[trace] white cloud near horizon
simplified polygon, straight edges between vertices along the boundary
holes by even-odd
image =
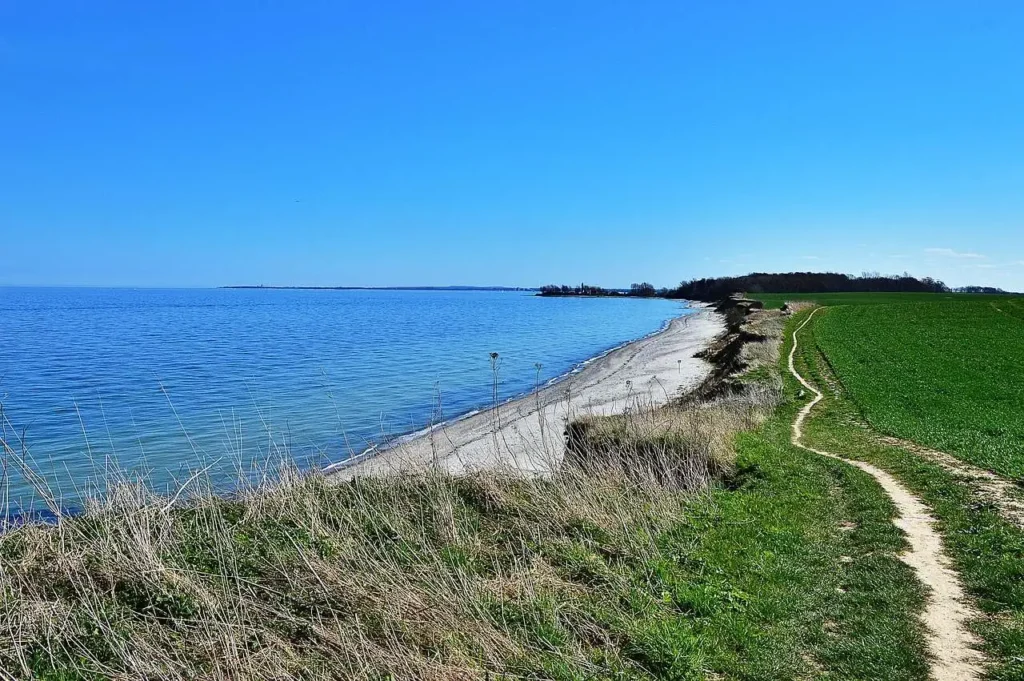
[[[933,255],[937,255],[947,257],[967,259],[983,259],[988,256],[972,252],[959,252],[949,248],[926,248],[925,252]]]

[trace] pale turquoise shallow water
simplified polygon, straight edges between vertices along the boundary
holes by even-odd
[[[492,398],[491,352],[500,353],[499,392],[501,400],[527,391],[571,370],[585,360],[629,340],[654,332],[686,310],[683,303],[661,300],[540,298],[524,292],[207,290],[156,290],[0,288],[0,389],[7,442],[20,451],[23,438],[33,467],[73,508],[80,500],[79,490],[99,483],[113,466],[143,477],[162,491],[209,466],[205,474],[222,490],[285,456],[305,468],[341,460],[373,443],[491,404]],[[10,508],[39,508],[39,501],[10,456],[4,486]]]

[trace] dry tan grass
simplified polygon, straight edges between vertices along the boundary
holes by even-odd
[[[578,418],[568,429],[567,461],[585,471],[601,471],[608,467],[624,470],[633,480],[650,481],[676,489],[698,489],[708,484],[710,479],[730,472],[734,457],[733,442],[736,432],[753,429],[770,415],[782,399],[782,383],[776,369],[786,317],[781,311],[756,309],[743,317],[740,338],[748,339],[738,353],[743,372],[760,373],[760,380],[740,383],[733,377],[723,377],[725,386],[704,386],[705,394],[718,396],[699,401],[683,398],[658,409],[639,402],[622,415]]]
[[[744,329],[763,338],[763,341],[748,343],[742,348],[741,359],[752,368],[774,366],[781,351],[782,336],[787,317],[776,310],[757,310],[747,317]]]
[[[0,541],[0,669],[20,679],[56,670],[79,677],[170,678],[479,678],[489,671],[505,671],[538,653],[518,632],[522,605],[546,599],[571,605],[583,587],[561,578],[538,547],[556,544],[573,522],[620,535],[623,527],[654,533],[683,508],[685,497],[653,486],[641,487],[613,476],[595,477],[566,472],[553,481],[481,474],[461,479],[440,476],[360,481],[340,486],[327,484],[320,475],[307,475],[234,501],[207,497],[165,513],[164,499],[151,498],[130,509],[123,502],[53,526],[30,526],[6,533]],[[572,647],[559,653],[583,669],[590,662]],[[582,640],[601,638],[591,622],[580,621]],[[638,544],[630,549],[650,554],[655,547]]]
[[[623,470],[634,480],[651,481],[677,489],[701,489],[713,479],[729,472],[734,458],[733,439],[737,432],[754,428],[765,420],[781,399],[781,381],[749,385],[741,394],[730,394],[704,402],[676,402],[657,409],[638,407],[623,415],[581,418],[572,424],[569,430],[568,461],[591,473],[610,467]]]

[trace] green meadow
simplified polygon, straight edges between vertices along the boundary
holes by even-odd
[[[972,480],[906,448],[877,437],[878,428],[865,427],[862,403],[854,400],[854,392],[838,381],[832,366],[833,356],[842,355],[842,348],[869,341],[856,334],[857,327],[842,325],[851,311],[872,309],[884,313],[885,304],[874,308],[835,307],[821,310],[800,333],[800,346],[794,363],[798,371],[825,392],[825,399],[817,405],[805,425],[805,439],[811,446],[869,463],[889,473],[926,505],[936,521],[951,567],[959,574],[971,603],[981,614],[969,624],[987,658],[980,678],[1021,681],[1024,677],[1024,533],[1020,523],[1007,516],[1004,506],[986,494]],[[799,312],[789,327],[790,333],[808,313]],[[942,418],[929,416],[927,423],[939,423]],[[836,335],[836,329],[845,330],[848,335]],[[952,425],[945,432],[954,433]],[[921,365],[929,361],[922,356]],[[971,419],[963,419],[971,427]]]
[[[803,301],[812,302],[825,306],[901,304],[918,303],[933,303],[948,301],[991,303],[995,301],[1014,301],[1017,306],[1021,305],[1022,298],[1018,296],[1006,295],[946,293],[904,293],[885,292],[881,293],[816,293],[782,294],[771,293],[759,294],[748,294],[753,298],[761,301],[768,307],[779,307],[789,301]]]
[[[782,299],[804,298],[829,307],[815,319],[814,335],[818,348],[865,420],[878,431],[947,452],[978,466],[1018,480],[1024,478],[1024,300],[1018,296],[915,294],[821,294],[804,296],[760,296],[768,306]]]

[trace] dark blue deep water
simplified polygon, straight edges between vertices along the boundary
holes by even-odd
[[[113,469],[128,473],[163,491],[200,470],[222,490],[285,458],[307,467],[340,460],[390,436],[418,429],[441,417],[451,418],[492,403],[491,351],[500,353],[499,390],[502,399],[526,392],[612,347],[655,331],[685,310],[682,303],[661,300],[551,299],[513,292],[60,289],[0,288],[0,400],[3,406],[4,438],[19,456],[6,456],[3,488],[9,507],[27,510],[41,506],[17,460],[23,459],[73,508],[84,491],[100,489]]]

